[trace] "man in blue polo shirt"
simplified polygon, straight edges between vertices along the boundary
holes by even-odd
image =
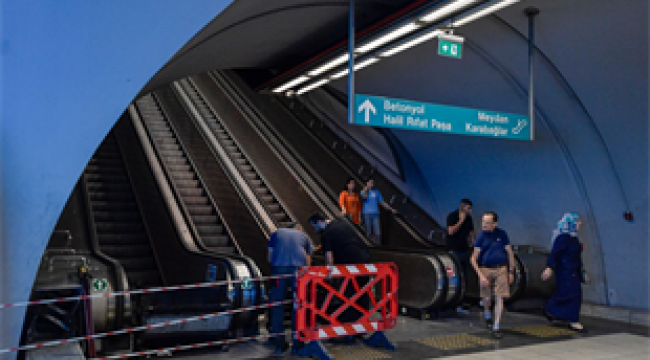
[[[510,296],[509,286],[514,280],[514,254],[508,237],[505,231],[497,227],[498,215],[494,212],[485,212],[482,218],[482,231],[476,240],[471,262],[478,275],[480,283],[480,295],[482,299],[485,311],[485,317],[488,327],[492,329],[494,338],[500,339],[504,335],[500,332],[499,324],[503,309],[503,299]],[[496,299],[494,320],[491,313],[491,301],[493,294]]]
[[[379,190],[374,188],[374,181],[372,178],[368,178],[363,189],[360,193],[360,197],[362,201],[362,212],[364,225],[368,239],[375,242],[379,246],[381,243],[380,208],[380,204],[383,204],[387,210],[391,211],[393,214],[397,214],[397,211],[384,202],[383,197]]]
[[[313,250],[313,246],[310,238],[304,233],[301,225],[297,224],[293,229],[287,228],[283,228],[279,229],[272,234],[268,244],[268,258],[271,264],[271,275],[295,274],[298,269],[305,266],[310,266]],[[289,287],[295,291],[296,282],[295,277],[278,279],[275,286],[271,290],[271,296],[272,302],[280,302],[286,300],[286,294]],[[271,329],[271,333],[281,333],[284,331],[283,324],[284,314],[283,305],[273,307],[270,311]],[[275,353],[280,354],[288,349],[288,344],[284,336],[281,336],[276,339],[276,348]],[[295,329],[295,315],[292,311],[292,329]],[[301,345],[295,338],[293,345],[295,350]]]

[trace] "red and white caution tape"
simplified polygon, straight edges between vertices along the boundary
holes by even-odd
[[[276,336],[291,335],[296,332],[288,331],[286,332],[269,334],[246,337],[242,337],[233,339],[228,339],[216,341],[212,341],[187,345],[182,345],[154,350],[149,350],[126,354],[113,355],[105,357],[95,358],[90,360],[100,360],[117,359],[149,355],[160,354],[167,354],[173,351],[187,350],[234,343],[243,342],[253,340],[264,339]]]
[[[237,280],[231,280],[215,282],[209,282],[194,284],[154,288],[116,292],[98,293],[89,295],[85,295],[60,298],[18,302],[14,303],[0,304],[0,309],[38,305],[71,301],[85,300],[93,298],[107,298],[111,297],[162,292],[180,290],[203,288],[240,283],[250,281],[260,281],[294,277],[293,273],[285,275],[277,275],[266,277]]]
[[[97,334],[77,337],[67,339],[50,341],[46,342],[27,345],[21,347],[17,347],[4,349],[0,349],[0,354],[46,347],[100,338],[116,335],[148,330],[201,320],[207,319],[224,315],[228,315],[266,308],[293,303],[292,299],[283,301],[232,310],[216,313],[207,314],[199,316],[164,322],[120,330]]]

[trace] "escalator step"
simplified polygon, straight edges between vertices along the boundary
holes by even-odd
[[[125,223],[105,222],[96,222],[95,224],[98,233],[103,234],[129,233],[133,234],[139,232],[144,233],[144,228],[140,222]]]
[[[190,205],[209,205],[209,200],[207,197],[201,196],[190,196],[188,197],[183,197],[183,200],[185,204]]]
[[[223,230],[224,230],[223,226],[219,225],[211,224],[209,225],[197,225],[196,227],[200,235],[203,236],[218,235],[223,234]]]
[[[237,151],[240,149],[236,146],[227,146],[226,149],[229,153],[232,153]]]
[[[189,205],[187,206],[188,210],[192,216],[197,215],[212,215],[213,213],[213,209],[211,206],[207,205]]]
[[[156,145],[157,146],[161,144],[176,144],[178,143],[176,139],[172,137],[162,137],[160,138],[156,138],[155,137],[154,142]]]
[[[119,202],[97,201],[93,201],[91,205],[93,211],[100,211],[104,210],[117,211],[137,211],[136,205],[132,202]]]
[[[205,246],[210,247],[222,247],[229,246],[230,244],[230,240],[227,235],[210,235],[208,236],[202,236],[201,239],[205,245]]]
[[[223,142],[226,146],[233,145],[234,143],[234,141],[232,140],[223,140]]]
[[[281,222],[288,219],[287,215],[285,213],[281,212],[275,212],[273,213],[272,214],[273,218],[277,221]]]
[[[96,191],[105,192],[121,192],[130,191],[131,187],[129,183],[115,183],[93,182],[87,182],[87,186],[88,190],[92,192]]]
[[[176,187],[181,188],[197,188],[199,185],[199,181],[197,180],[177,179],[175,182]]]
[[[263,185],[263,181],[259,179],[255,180],[251,180],[251,184],[256,187],[258,186],[262,186]]]
[[[260,196],[260,198],[263,202],[268,203],[270,203],[274,201],[275,200],[273,196],[271,195],[264,195]]]
[[[221,254],[233,254],[236,252],[235,248],[230,246],[216,247],[212,246],[214,247],[210,247],[210,249],[213,253],[214,252]]]
[[[144,233],[132,234],[98,234],[98,241],[101,246],[109,245],[125,245],[144,244],[148,244],[148,239]]]
[[[244,164],[246,165],[241,165],[240,167],[242,171],[251,172],[253,171],[253,167],[250,165]]]
[[[243,159],[244,157],[242,153],[240,152],[234,152],[230,154],[232,155],[231,156],[236,159]]]
[[[193,215],[192,217],[196,224],[213,224],[218,222],[218,217],[215,215]]]
[[[110,221],[115,222],[131,222],[140,221],[140,214],[135,211],[105,211],[97,210],[93,212],[93,216],[95,221],[108,222]]]
[[[123,168],[119,163],[115,163],[113,166],[107,165],[90,165],[92,164],[87,165],[85,170],[87,174],[88,173],[106,174],[106,173],[110,174],[112,173],[123,174],[124,172]]]
[[[267,204],[266,206],[270,212],[276,213],[277,212],[281,211],[281,208],[279,204]]]
[[[85,175],[88,180],[99,180],[118,181],[124,181],[124,182],[128,181],[125,174],[104,174],[90,173]]]
[[[190,172],[184,172],[186,171],[178,172],[172,171],[172,175],[175,180],[177,179],[180,180],[193,180],[195,177],[194,173]]]
[[[241,158],[235,160],[238,165],[246,166],[245,165],[249,164],[248,160]],[[251,169],[246,171],[248,171],[252,170],[252,167],[249,168]]]
[[[170,156],[182,157],[184,154],[179,150],[161,150],[160,153],[165,157],[172,157]]]
[[[270,194],[270,190],[268,188],[260,186],[260,187],[253,188],[257,194],[264,195],[268,195]]]
[[[165,144],[158,144],[157,147],[162,150],[175,150],[180,151],[180,145],[176,144],[178,143],[173,144],[167,143],[163,143]]]
[[[132,194],[128,192],[104,192],[94,191],[89,194],[90,201],[101,201],[118,202],[128,200],[132,200],[134,199]]]
[[[169,164],[168,163],[168,167],[171,171],[178,172],[190,172],[191,168],[189,164],[180,164],[177,162]]]
[[[258,178],[257,174],[254,172],[244,172],[244,176],[248,179],[253,180]]]
[[[180,194],[184,197],[189,196],[203,196],[204,192],[202,188],[196,187],[191,188],[187,187],[180,187],[179,190]]]
[[[144,245],[134,245],[124,246],[106,245],[102,245],[101,248],[102,252],[111,257],[118,259],[134,257],[152,257],[153,255],[149,244]]]

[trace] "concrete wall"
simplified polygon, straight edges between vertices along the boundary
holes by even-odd
[[[463,196],[475,200],[475,222],[478,227],[481,212],[492,209],[501,215],[500,225],[506,229],[515,243],[549,246],[552,228],[565,211],[579,211],[585,225],[579,236],[586,243],[585,262],[594,282],[584,288],[586,300],[648,310],[648,17],[647,0],[610,1],[606,0],[574,1],[528,0],[458,30],[467,40],[462,61],[437,56],[437,41],[427,43],[362,70],[357,75],[357,92],[507,112],[527,113],[527,18],[522,14],[525,7],[535,5],[542,11],[537,20],[537,40],[536,83],[537,103],[536,140],[525,142],[401,131],[395,131],[421,167],[442,210],[432,214],[442,220]],[[623,214],[629,208],[636,219],[631,223],[624,221]],[[334,85],[345,91],[346,78]]]
[[[73,187],[94,150],[140,89],[193,35],[232,2],[227,0],[159,1],[139,0],[102,2],[79,0],[54,1],[44,0],[2,1],[2,121],[1,126],[2,180],[2,218],[0,302],[11,302],[28,299],[35,273],[52,230]],[[23,309],[2,310],[0,348],[17,345],[22,324]]]

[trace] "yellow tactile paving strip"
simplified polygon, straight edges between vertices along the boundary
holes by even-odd
[[[510,329],[511,331],[518,332],[542,338],[562,336],[571,335],[575,333],[575,332],[565,328],[561,328],[544,324],[546,325],[541,325],[529,326],[514,328]]]
[[[467,334],[459,334],[455,335],[451,335],[434,337],[418,340],[414,340],[417,342],[427,346],[442,350],[454,350],[474,348],[493,344],[493,341],[483,338]]]
[[[335,359],[339,360],[354,360],[358,359],[362,360],[389,359],[393,357],[392,355],[385,353],[379,351],[362,345],[357,345],[359,346],[341,347],[329,349],[328,350],[332,356],[333,355]]]

